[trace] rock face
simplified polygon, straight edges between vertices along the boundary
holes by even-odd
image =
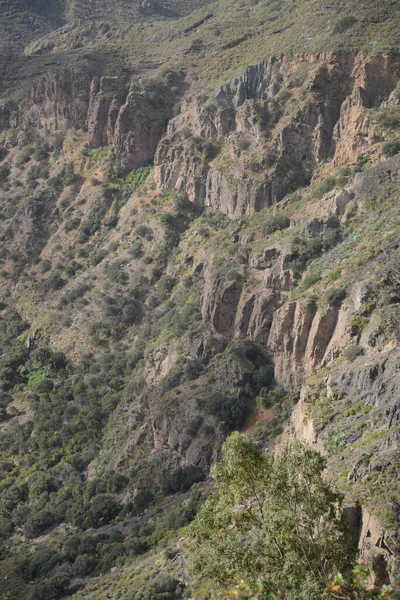
[[[99,68],[94,61],[83,68],[63,68],[45,72],[33,86],[27,98],[19,120],[26,126],[35,126],[42,130],[46,129],[53,132],[65,130],[77,124],[82,124],[86,122],[89,100],[90,83],[94,73]]]
[[[359,492],[365,504],[371,503],[370,494],[376,496],[377,483],[392,494],[398,495],[400,437],[398,431],[399,416],[398,396],[400,385],[400,373],[396,352],[391,350],[362,358],[349,366],[336,365],[329,374],[321,377],[317,391],[313,386],[303,385],[300,401],[295,408],[284,436],[283,443],[290,439],[297,439],[313,446],[327,456],[329,471],[332,477],[338,477],[346,468],[347,479]],[[359,506],[360,516],[357,523],[359,530],[359,548],[361,559],[375,573],[370,583],[379,585],[393,583],[393,571],[396,542],[394,532],[382,526],[381,521],[365,506]],[[333,439],[333,435],[340,435],[344,445],[339,458],[326,449],[327,440]],[[322,421],[314,404],[324,398],[328,413]],[[354,406],[351,421],[342,406]],[[380,515],[387,510],[384,499],[379,509]],[[369,446],[364,442],[368,436],[376,436]],[[348,492],[346,499],[350,500],[355,495]],[[348,509],[354,516],[354,507]],[[365,423],[365,413],[369,420]],[[388,433],[381,438],[382,432]]]
[[[159,185],[167,185],[187,195],[194,204],[219,210],[233,217],[251,213],[280,200],[285,194],[308,182],[311,171],[332,157],[339,165],[354,161],[360,152],[382,140],[377,128],[372,125],[368,110],[378,106],[391,94],[398,78],[398,58],[391,56],[373,56],[344,54],[302,56],[295,61],[283,57],[275,57],[246,69],[242,76],[222,87],[212,99],[206,100],[195,96],[184,98],[181,114],[170,122],[167,133],[159,145],[155,158],[155,178]],[[303,82],[296,75],[300,64],[307,66],[307,76]],[[205,139],[212,147],[204,151]]]
[[[150,82],[134,81],[125,89],[118,78],[109,77],[95,78],[91,84],[88,116],[89,146],[93,148],[104,146],[112,146],[121,170],[136,168],[142,164],[153,160],[159,142],[165,129],[168,119],[173,115],[173,107],[179,97],[180,92],[183,88],[182,76],[178,73],[170,72],[168,80],[170,85],[175,91],[158,82]]]

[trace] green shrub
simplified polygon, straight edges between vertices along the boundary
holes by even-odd
[[[260,394],[259,398],[263,406],[268,409],[272,407],[277,404],[279,404],[285,399],[287,395],[286,391],[282,388],[277,387],[272,389],[265,388],[260,390]]]
[[[104,270],[106,275],[111,281],[122,284],[126,285],[129,279],[128,274],[124,271],[122,269],[126,261],[119,259],[107,264]]]
[[[177,600],[181,595],[177,596],[177,590],[179,586],[184,587],[180,580],[174,579],[167,575],[160,575],[154,580],[149,582],[141,589],[135,591],[131,591],[125,600]]]
[[[336,281],[340,278],[342,273],[342,269],[341,268],[337,268],[332,271],[326,276],[326,280],[331,283],[335,282]]]
[[[35,159],[39,162],[48,159],[49,151],[49,146],[46,140],[42,138],[39,138],[36,142],[35,150],[34,155]]]
[[[325,295],[325,299],[328,304],[330,305],[334,305],[339,304],[345,299],[347,294],[346,289],[342,288],[333,288],[331,289],[326,291]]]
[[[340,34],[345,32],[352,28],[357,22],[357,18],[353,16],[347,16],[342,18],[335,24],[335,25],[332,32],[334,34]]]
[[[273,383],[274,379],[274,368],[272,364],[266,364],[259,367],[252,373],[251,378],[252,383],[255,389],[256,393],[263,388],[269,387]]]
[[[72,569],[73,573],[76,577],[83,577],[88,575],[92,573],[96,570],[97,564],[96,559],[92,556],[88,554],[81,554],[77,556]]]
[[[102,262],[107,255],[107,250],[103,249],[96,252],[90,253],[89,258],[91,266],[96,266]]]
[[[363,355],[365,351],[363,347],[358,345],[351,345],[344,351],[344,355],[346,359],[352,362],[353,361],[359,356]]]
[[[182,383],[184,376],[184,369],[182,365],[177,365],[172,368],[162,380],[161,385],[164,392],[168,391],[176,387]]]
[[[21,151],[16,161],[16,165],[20,168],[21,167],[31,160],[33,152],[33,148],[29,146],[25,146]]]
[[[104,225],[108,228],[110,229],[116,227],[118,223],[118,217],[115,215],[110,215],[112,216],[108,216],[104,221]]]
[[[306,241],[301,251],[301,255],[308,261],[318,257],[322,252],[323,246],[322,241],[320,237],[316,237]]]
[[[205,478],[205,474],[202,468],[195,465],[190,465],[185,467],[180,467],[173,471],[173,472],[166,475],[163,481],[162,486],[163,493],[166,495],[174,494],[180,492],[187,492],[194,484],[204,480]]]
[[[45,509],[32,514],[26,522],[24,528],[24,533],[28,538],[32,539],[37,537],[44,533],[48,529],[55,523],[54,515]]]
[[[362,332],[369,323],[369,319],[366,317],[362,317],[364,316],[357,315],[351,320],[352,331],[354,335],[358,335],[362,333]]]
[[[330,228],[325,231],[323,238],[323,241],[325,249],[329,249],[334,247],[335,246],[340,242],[341,236],[340,228]]]
[[[37,164],[39,165],[34,165],[30,167],[27,173],[26,180],[27,185],[31,187],[35,187],[38,179],[47,179],[49,175],[49,168],[47,164]]]
[[[315,273],[313,274],[307,275],[303,280],[303,289],[307,289],[311,287],[320,281],[321,281],[321,277],[319,274]]]
[[[388,142],[384,143],[382,147],[382,151],[384,155],[390,157],[394,156],[399,153],[400,153],[400,141],[395,141],[393,142]]]
[[[6,148],[2,147],[0,147],[0,162],[1,162],[5,159],[8,154],[8,150]]]
[[[133,501],[132,511],[131,512],[136,515],[142,514],[153,502],[155,498],[154,494],[148,489],[143,489],[138,492]]]
[[[207,399],[205,404],[206,408],[211,414],[215,416],[217,421],[223,430],[227,433],[240,429],[244,426],[247,419],[250,413],[251,405],[248,399],[242,394],[235,398],[235,397],[226,396],[220,392],[217,392]]]
[[[135,230],[136,235],[140,237],[152,236],[153,234],[153,230],[149,227],[145,225],[139,225]]]
[[[377,120],[379,124],[383,127],[387,129],[397,129],[400,125],[400,107],[393,107],[395,108],[384,109],[379,112],[377,116]]]
[[[319,199],[323,197],[323,196],[334,188],[336,184],[336,179],[332,176],[327,176],[320,182],[313,187],[312,192],[312,198]]]
[[[77,229],[81,223],[81,219],[78,217],[72,217],[65,222],[64,227],[64,228],[66,232],[70,232]]]
[[[279,231],[290,227],[290,218],[282,214],[277,214],[272,217],[269,220],[264,226],[264,234],[269,235],[279,230]]]
[[[122,509],[122,507],[118,500],[113,496],[104,494],[105,495],[97,495],[92,498],[88,506],[84,507],[84,525],[89,528],[92,527],[96,528],[109,523],[118,516]]]
[[[62,134],[56,134],[54,138],[53,147],[56,154],[60,154],[61,153],[63,149],[63,145],[65,140],[65,136]]]
[[[197,156],[206,162],[212,160],[217,155],[218,149],[210,138],[206,140],[198,136],[194,136],[191,140],[190,148],[192,155]]]
[[[5,165],[0,165],[0,183],[5,183],[7,180],[11,172],[11,169],[9,165],[7,164],[3,164]]]

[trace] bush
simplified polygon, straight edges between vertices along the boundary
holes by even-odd
[[[365,351],[363,347],[359,345],[351,345],[344,351],[344,355],[346,359],[352,362],[353,361],[359,356],[363,355]]]
[[[35,153],[34,154],[35,159],[39,162],[47,159],[48,158],[49,150],[49,146],[47,142],[47,141],[42,138],[41,138],[36,141]]]
[[[166,475],[162,484],[162,489],[164,494],[167,495],[188,491],[194,484],[204,480],[205,478],[205,474],[202,468],[194,465],[190,465],[185,467],[180,467],[171,473]]]
[[[126,261],[119,259],[107,264],[104,270],[106,275],[111,281],[122,284],[126,284],[128,282],[129,278],[128,274],[124,271],[122,269]]]
[[[377,120],[380,125],[388,129],[394,129],[400,126],[400,107],[393,107],[395,108],[385,109],[378,113]]]
[[[0,165],[0,183],[5,183],[7,180],[11,172],[11,169],[9,165],[7,164],[3,164],[5,165]]]
[[[321,198],[335,187],[336,181],[335,177],[327,176],[321,182],[314,186],[312,193],[312,197],[316,199],[320,199]]]
[[[26,522],[24,528],[24,532],[25,536],[31,539],[35,538],[42,534],[54,524],[54,515],[45,509],[44,509],[33,514]]]
[[[178,600],[176,599],[182,595],[177,596],[177,588],[182,585],[180,581],[176,579],[174,579],[167,575],[160,575],[152,582],[147,583],[145,587],[136,591],[131,592],[130,596],[127,596],[127,600]]]
[[[316,237],[311,239],[306,242],[301,252],[301,254],[307,261],[316,258],[321,254],[323,247],[322,241],[320,237]]]
[[[316,274],[311,274],[306,276],[303,281],[303,288],[306,289],[310,288],[321,280],[321,276],[319,274],[315,273]]]
[[[150,227],[143,225],[141,225],[137,227],[135,231],[136,235],[140,237],[151,236],[153,235],[153,231]]]
[[[226,396],[219,392],[217,392],[207,399],[205,404],[206,408],[211,414],[215,416],[222,429],[227,433],[242,428],[245,424],[250,412],[251,404],[243,394],[236,398]]]
[[[198,155],[203,161],[207,162],[211,160],[216,156],[218,151],[212,140],[210,139],[205,140],[199,136],[194,136],[191,141],[190,148],[192,155]]]
[[[122,506],[114,496],[108,495],[96,495],[90,500],[90,505],[86,507],[84,523],[88,527],[92,527],[96,528],[110,523],[122,511]]]
[[[268,409],[277,404],[279,404],[287,397],[286,391],[282,388],[274,388],[272,389],[265,389],[261,390],[259,398],[263,406]]]
[[[341,235],[340,228],[329,228],[325,233],[323,238],[324,246],[327,249],[333,248],[334,246],[338,244],[341,238]]]
[[[118,223],[118,217],[115,215],[110,215],[112,216],[108,216],[104,221],[104,224],[106,227],[110,229],[116,227]]]
[[[155,497],[151,491],[147,489],[141,489],[135,497],[133,502],[132,513],[136,515],[142,514],[150,505],[154,501]]]
[[[204,368],[203,364],[201,360],[196,359],[194,360],[189,360],[186,364],[184,370],[184,374],[185,380],[190,381],[197,379]]]
[[[168,391],[178,386],[182,382],[184,375],[184,370],[182,365],[177,365],[171,369],[165,376],[162,380],[161,386],[164,392]]]
[[[6,148],[2,147],[0,147],[0,162],[1,162],[5,159],[8,154],[8,150]]]
[[[27,173],[26,182],[29,187],[35,187],[38,179],[47,179],[49,175],[49,168],[47,164],[37,164],[39,165],[34,165],[30,167]]]
[[[332,288],[334,289],[327,290],[325,294],[325,298],[326,302],[330,305],[334,305],[339,304],[346,298],[347,293],[345,289],[343,288]]]
[[[357,18],[356,18],[352,16],[348,16],[341,18],[335,25],[332,32],[334,34],[340,34],[345,32],[352,28],[357,22]]]
[[[399,153],[400,153],[400,141],[396,141],[394,142],[388,142],[384,143],[382,147],[382,151],[384,155],[390,157],[394,156]]]
[[[17,167],[21,167],[31,160],[33,152],[33,148],[29,146],[25,146],[21,151],[16,161],[16,163]]]
[[[65,222],[64,227],[64,228],[66,232],[70,232],[77,229],[81,223],[81,219],[78,217],[72,217]]]
[[[86,576],[94,572],[97,566],[97,560],[92,556],[88,554],[79,554],[76,559],[73,566],[73,574],[78,577]]]
[[[272,364],[267,364],[259,367],[252,373],[251,380],[257,394],[262,388],[269,387],[273,383],[274,379],[274,368]]]
[[[264,228],[264,232],[267,236],[279,230],[282,230],[290,227],[290,220],[287,216],[280,214],[276,214],[265,224]]]
[[[53,146],[54,150],[56,154],[60,154],[61,153],[63,149],[63,145],[65,140],[65,136],[61,134],[57,134],[54,139]]]

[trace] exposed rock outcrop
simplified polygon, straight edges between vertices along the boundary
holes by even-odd
[[[302,82],[296,75],[300,60],[292,61],[285,57],[275,57],[246,69],[242,76],[222,87],[213,99],[204,103],[202,98],[191,96],[184,98],[181,114],[170,122],[167,133],[158,147],[155,158],[155,179],[159,185],[167,185],[187,195],[192,202],[221,211],[233,217],[251,213],[282,199],[284,195],[307,182],[313,170],[331,157],[339,164],[355,160],[361,150],[379,152],[377,144],[384,139],[378,126],[374,125],[370,109],[378,107],[389,97],[398,79],[399,59],[393,56],[339,53],[304,56],[301,62],[307,63],[307,74]],[[205,140],[214,147],[205,147]]]

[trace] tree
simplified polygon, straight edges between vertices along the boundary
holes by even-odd
[[[223,461],[214,467],[212,474],[216,482],[216,487],[199,512],[191,528],[196,550],[194,558],[195,568],[202,576],[213,580],[225,588],[246,579],[250,586],[261,580],[264,589],[263,598],[268,599],[279,593],[289,600],[319,600],[331,573],[338,571],[345,573],[352,567],[355,557],[354,541],[350,524],[340,512],[342,497],[333,491],[322,476],[327,463],[319,453],[298,443],[286,447],[275,460],[266,456],[260,449],[242,434],[234,433],[225,442],[222,453]]]

